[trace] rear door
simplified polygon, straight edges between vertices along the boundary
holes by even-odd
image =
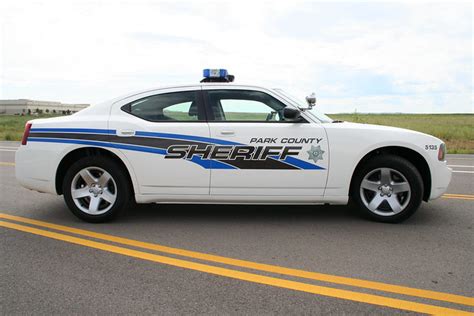
[[[288,104],[270,91],[243,87],[203,86],[204,98],[207,106],[211,138],[216,139],[216,146],[220,146],[218,154],[213,156],[217,162],[227,164],[228,168],[212,167],[211,178],[211,195],[233,195],[260,196],[262,201],[275,201],[280,198],[289,201],[318,201],[323,196],[328,173],[328,144],[324,127],[305,118],[300,122],[288,122],[283,119],[283,110]]]
[[[197,156],[192,159],[169,159],[167,155],[169,148],[176,147],[181,148],[194,145],[198,146],[209,138],[209,130],[204,111],[200,86],[194,87],[153,91],[134,96],[121,101],[113,106],[108,128],[115,134],[110,136],[110,140],[116,147],[120,149],[132,165],[142,195],[208,195],[210,182],[210,163],[201,159]]]

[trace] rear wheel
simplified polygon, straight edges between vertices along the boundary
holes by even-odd
[[[362,213],[372,219],[383,222],[400,222],[411,216],[419,207],[422,201],[423,193],[423,183],[421,175],[414,165],[407,160],[397,156],[382,155],[374,158],[365,163],[356,173],[353,183],[351,191],[352,198],[357,204]]]
[[[81,159],[72,165],[66,173],[63,184],[64,199],[72,213],[81,219],[90,222],[105,222],[113,219],[125,209],[130,199],[130,186],[127,178],[124,172],[116,162],[109,158],[100,156],[86,157]]]

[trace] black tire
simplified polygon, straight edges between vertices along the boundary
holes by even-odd
[[[368,218],[379,222],[394,223],[402,222],[414,214],[419,207],[422,201],[424,190],[423,181],[420,173],[416,167],[410,162],[402,157],[391,155],[380,155],[369,160],[356,170],[351,187],[351,198],[363,215]],[[364,178],[372,173],[376,176],[377,169],[387,168],[392,170],[391,174],[404,176],[409,185],[410,193],[391,194],[397,196],[397,200],[402,200],[405,207],[398,213],[393,212],[387,202],[381,202],[386,204],[380,204],[379,208],[387,207],[388,211],[386,213],[381,209],[371,210],[366,204],[370,198],[370,194],[373,193],[373,199],[376,195],[380,195],[383,199],[383,192],[373,192],[361,189],[362,182]],[[385,198],[392,196],[387,194]],[[405,194],[405,200],[403,200],[403,194]]]
[[[64,200],[72,213],[79,218],[85,221],[93,223],[98,223],[110,221],[115,218],[125,210],[133,199],[131,199],[131,185],[125,172],[120,165],[110,158],[103,156],[89,156],[79,160],[70,166],[65,175],[63,183],[63,190]],[[112,188],[116,197],[114,203],[110,203],[101,200],[101,205],[106,204],[108,209],[103,213],[95,215],[96,214],[89,214],[79,208],[76,204],[72,196],[72,183],[78,173],[85,168],[98,168],[102,169],[110,174],[114,182]],[[87,197],[81,199],[78,203],[87,202]]]

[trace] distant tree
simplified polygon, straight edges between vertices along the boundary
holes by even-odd
[[[56,114],[56,110],[54,108],[52,112],[54,114]]]
[[[38,109],[37,113],[40,115],[43,114],[43,110],[42,109]]]
[[[71,114],[71,110],[67,109],[69,110],[66,111],[68,116],[69,115]]]
[[[66,115],[66,111],[64,110],[62,110],[62,114],[65,115]]]
[[[36,108],[35,113],[39,113],[40,109],[38,108]]]
[[[31,109],[27,109],[29,110],[27,111],[30,116],[31,114]]]
[[[49,113],[50,112],[48,108],[47,110],[46,108],[45,113]]]

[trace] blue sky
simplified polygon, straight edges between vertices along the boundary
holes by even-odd
[[[473,112],[473,5],[469,2],[451,2],[444,4],[425,2],[383,2],[235,1],[199,1],[195,2],[167,1],[7,1],[0,3],[0,98],[26,98],[66,102],[95,103],[132,91],[158,86],[198,82],[204,67],[225,67],[236,76],[236,82],[279,87],[301,96],[316,92],[320,109],[326,113],[349,112]]]

